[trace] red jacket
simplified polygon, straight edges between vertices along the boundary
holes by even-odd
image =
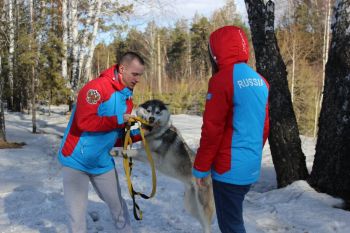
[[[248,41],[244,33],[240,28],[232,26],[228,26],[219,29],[211,34],[210,39],[210,48],[212,56],[218,65],[219,71],[210,79],[205,110],[203,116],[203,122],[200,146],[197,152],[193,172],[194,176],[198,178],[204,177],[212,173],[212,178],[224,182],[238,184],[249,184],[254,182],[258,179],[260,172],[260,165],[263,146],[267,138],[269,130],[268,97],[268,92],[269,86],[265,79],[246,64],[249,57],[249,52]]]

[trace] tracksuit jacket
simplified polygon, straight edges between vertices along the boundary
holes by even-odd
[[[114,161],[108,152],[115,146],[121,146],[125,132],[125,126],[123,116],[126,113],[130,114],[133,106],[132,97],[132,90],[124,86],[121,81],[121,75],[116,72],[117,64],[101,73],[99,77],[87,83],[80,91],[77,100],[77,104],[73,111],[64,135],[58,155],[59,161],[65,166],[92,174],[100,174],[108,172],[114,168]],[[133,130],[131,134],[133,141],[141,140],[138,130]]]
[[[214,32],[210,35],[209,45],[211,54],[219,69],[217,73],[210,78],[204,114],[200,144],[195,160],[193,170],[193,175],[198,178],[203,178],[211,173],[213,179],[223,182],[239,185],[245,185],[254,183],[259,179],[263,146],[268,136],[269,128],[268,96],[269,86],[265,79],[246,64],[249,57],[249,52],[248,41],[244,33],[240,28],[232,26],[226,26]]]

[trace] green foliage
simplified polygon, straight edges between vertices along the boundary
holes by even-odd
[[[61,75],[61,64],[63,55],[62,42],[58,36],[53,32],[49,32],[47,40],[43,45],[41,50],[41,54],[46,54],[46,56],[43,56],[40,63],[40,80],[41,80],[39,88],[40,92],[39,100],[49,100],[49,104],[50,103],[58,104],[66,102],[70,92],[66,87],[65,81]]]
[[[208,54],[208,41],[211,30],[211,25],[206,17],[201,17],[194,22],[193,23],[191,29],[191,47],[192,65],[194,69],[194,73],[196,77],[208,76],[211,66]]]
[[[156,98],[161,100],[168,104],[169,104],[169,108],[172,114],[177,114],[184,113],[189,114],[200,115],[204,111],[205,99],[207,91],[207,84],[208,80],[186,80],[182,79],[181,81],[171,81],[169,84],[169,91],[161,94],[153,92],[141,85],[137,87],[134,93],[134,104],[138,105],[148,100]]]
[[[293,63],[295,67],[294,72],[294,98],[293,105],[299,128],[301,134],[312,136],[313,134],[316,106],[322,86],[322,56],[324,25],[324,11],[320,5],[306,1],[295,2],[291,11],[282,18],[281,23],[277,29],[277,37],[281,54],[287,66],[289,87],[292,88]]]
[[[166,67],[167,72],[169,77],[178,80],[184,78],[185,72],[185,68],[188,58],[189,51],[188,50],[189,38],[186,25],[185,23],[180,21],[176,23],[175,29],[170,32],[170,46],[168,47],[167,54],[168,61]]]

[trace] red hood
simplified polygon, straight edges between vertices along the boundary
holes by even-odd
[[[225,66],[240,62],[247,62],[249,58],[249,46],[247,38],[243,30],[237,27],[233,26],[225,26],[215,31],[210,35],[209,42],[211,53],[214,59],[218,65],[219,69]]]
[[[115,89],[120,91],[121,90],[125,88],[121,81],[121,76],[118,72],[118,79],[115,78],[115,69],[118,69],[118,65],[115,65],[105,70],[101,73],[99,77],[106,77],[112,84]]]

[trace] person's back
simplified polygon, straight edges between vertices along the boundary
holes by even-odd
[[[207,98],[203,119],[202,134],[193,169],[193,174],[197,179],[197,183],[201,184],[201,179],[205,177],[211,173],[213,180],[213,187],[219,225],[222,232],[245,232],[242,217],[242,202],[252,183],[256,182],[259,178],[263,145],[266,141],[269,129],[268,102],[268,91],[269,87],[265,79],[246,64],[249,57],[248,41],[242,29],[234,26],[227,26],[217,30],[210,35],[209,48],[214,74],[209,83]]]
[[[231,160],[230,161],[231,166],[229,171],[223,171],[219,167],[221,174],[213,170],[213,178],[217,180],[234,184],[250,184],[256,182],[260,174],[260,166],[262,154],[262,149],[264,142],[263,132],[267,106],[268,88],[264,79],[245,63],[235,63],[232,68],[232,74],[224,78],[232,78],[233,85],[232,104],[232,123],[225,128],[225,134],[231,138],[230,147]],[[213,162],[220,167],[227,167],[223,160],[219,157]],[[224,150],[220,153],[225,154],[229,152]]]

